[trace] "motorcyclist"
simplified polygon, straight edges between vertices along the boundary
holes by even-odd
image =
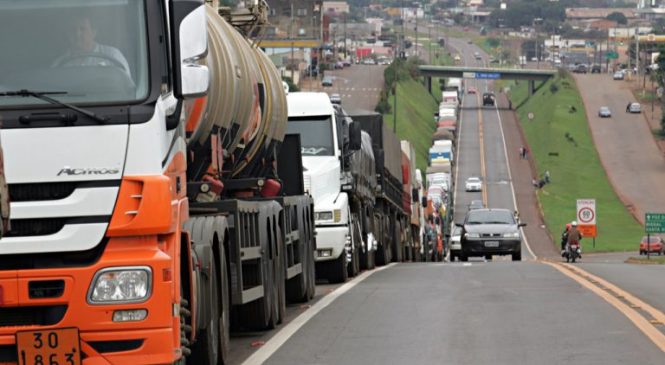
[[[568,233],[567,236],[567,245],[577,245],[581,248],[580,242],[582,238],[582,234],[581,233],[577,228],[577,222],[572,220],[571,224],[571,228]],[[581,259],[581,254],[580,257]]]
[[[568,232],[569,232],[571,228],[571,224],[569,223],[567,223],[564,230],[561,235],[561,253],[562,257],[564,256],[565,252],[565,247],[567,243],[568,236]]]

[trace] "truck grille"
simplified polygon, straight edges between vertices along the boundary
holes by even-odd
[[[64,316],[67,310],[67,305],[56,305],[54,306],[41,306],[19,307],[0,307],[0,327],[29,326],[49,326],[54,325],[60,322]]]
[[[120,180],[106,180],[104,181],[65,182],[41,183],[19,184],[12,184],[8,185],[11,202],[18,202],[37,201],[56,200],[63,199],[71,195],[76,189],[83,188],[108,187],[119,186]]]
[[[11,230],[2,237],[19,237],[40,236],[54,234],[60,231],[65,225],[70,224],[101,223],[106,223],[110,221],[110,217],[106,216],[88,216],[90,217],[67,218],[49,218],[29,219],[11,220]]]

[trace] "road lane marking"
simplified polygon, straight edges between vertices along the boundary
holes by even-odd
[[[313,305],[295,318],[266,342],[263,346],[245,360],[241,365],[253,365],[262,364],[266,361],[289,339],[302,327],[310,320],[339,297],[373,274],[394,266],[395,262],[390,264],[370,271],[365,271],[353,280],[346,283],[323,297]]]
[[[565,263],[560,263],[570,270],[579,272],[577,273],[584,277],[589,281],[597,285],[601,285],[606,288],[616,293],[618,298],[623,299],[636,308],[639,308],[643,310],[653,317],[658,322],[665,324],[665,314],[659,310],[644,302],[638,298],[606,280],[576,266]]]
[[[569,265],[565,265],[561,263],[546,261],[542,261],[543,263],[551,266],[572,279],[599,296],[618,310],[626,317],[644,334],[665,354],[665,334],[656,328],[649,320],[615,296],[609,293],[607,289],[615,288],[625,293],[624,291],[600,278],[595,278],[599,285],[593,283],[580,273],[584,273],[590,277],[594,276],[583,270],[576,267],[574,269]],[[600,284],[600,280],[612,286]]]
[[[504,153],[505,158],[508,172],[509,182],[511,189],[514,209],[518,211],[515,190],[513,182],[509,159],[507,150],[507,146],[505,140],[505,136],[504,131],[502,126],[503,122],[498,108],[498,104],[495,100],[495,109],[497,113],[502,140]],[[523,227],[519,227],[526,247],[529,253],[535,261],[537,257],[529,245],[528,240]]]

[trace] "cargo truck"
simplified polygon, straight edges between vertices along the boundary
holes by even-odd
[[[372,268],[374,264],[374,252],[366,237],[373,229],[373,224],[376,181],[374,156],[370,136],[366,133],[361,131],[360,124],[351,120],[339,105],[333,105],[326,93],[297,92],[288,94],[288,132],[299,134],[301,138],[304,170],[305,190],[314,198],[317,241],[316,256],[316,276],[331,282],[345,282],[348,276],[355,276],[361,268]]]
[[[409,224],[409,217],[404,208],[404,196],[402,175],[401,152],[400,141],[384,122],[382,115],[374,112],[357,111],[350,115],[353,120],[360,123],[362,130],[370,134],[375,161],[377,181],[376,200],[374,209],[375,219],[375,235],[378,246],[376,254],[376,261],[378,265],[384,265],[392,261],[401,262],[405,256],[405,248],[408,244],[405,233]]]
[[[46,2],[26,1],[0,2],[0,44],[21,52],[5,52],[0,60],[0,109],[3,119],[2,137],[7,181],[12,201],[11,229],[0,241],[0,362],[25,365],[56,364],[219,364],[228,359],[230,327],[253,330],[273,327],[283,319],[286,301],[306,301],[314,295],[314,211],[312,198],[303,193],[299,139],[285,134],[287,121],[286,97],[279,74],[264,53],[243,36],[260,27],[268,12],[265,3],[255,1],[236,13],[222,12],[196,0],[54,0]]]
[[[420,261],[421,236],[420,232],[421,220],[423,219],[421,211],[422,191],[422,176],[420,176],[420,170],[416,169],[416,161],[417,157],[413,146],[407,139],[400,142],[403,155],[404,174],[403,179],[403,189],[408,200],[409,208],[409,221],[410,223],[409,238],[406,243],[410,245],[409,256],[406,258],[416,261]]]

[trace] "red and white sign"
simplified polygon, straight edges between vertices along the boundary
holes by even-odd
[[[577,213],[576,215],[578,223],[578,228],[581,232],[583,236],[589,237],[596,237],[596,204],[595,199],[577,199]]]

